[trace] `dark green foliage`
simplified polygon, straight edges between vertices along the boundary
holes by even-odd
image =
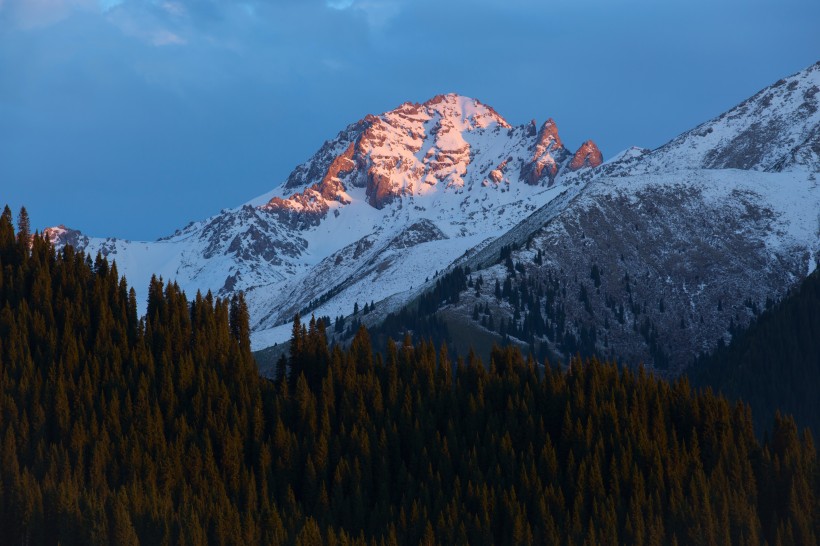
[[[673,384],[596,361],[573,360],[567,372],[537,365],[514,348],[494,349],[487,368],[472,354],[453,362],[445,345],[388,341],[384,354],[375,353],[368,332],[360,327],[348,349],[327,346],[324,319],[294,320],[290,357],[281,359],[276,383],[258,378],[247,344],[247,316],[241,296],[229,303],[206,295],[189,302],[177,286],[152,279],[145,319],[138,320],[135,294],[104,259],[91,260],[69,248],[57,255],[43,238],[20,242],[5,214],[0,220],[0,543],[5,544],[497,544],[816,544],[818,532],[817,454],[809,436],[800,436],[792,420],[778,417],[769,442],[761,446],[754,437],[749,409],[708,393],[693,393],[685,379]]]
[[[345,530],[349,535],[408,544],[644,543],[659,544],[815,544],[818,532],[817,511],[816,452],[809,436],[800,437],[792,420],[778,418],[770,442],[762,447],[754,437],[749,408],[710,394],[693,392],[685,379],[671,384],[640,372],[636,373],[596,361],[573,361],[567,373],[547,367],[540,371],[515,348],[493,349],[488,370],[473,355],[452,365],[446,346],[437,351],[429,341],[413,345],[407,336],[400,346],[389,340],[384,356],[373,354],[367,332],[361,328],[347,351],[334,347],[327,373],[318,389],[304,381],[276,394],[277,439],[273,451],[280,453],[283,476],[292,476],[276,498],[278,504],[294,504],[300,514],[323,529]],[[303,346],[311,341],[304,334],[295,344]]]
[[[371,331],[377,346],[383,346],[389,337],[397,338],[409,331],[414,333],[418,337],[429,338],[438,343],[445,343],[450,340],[447,325],[438,317],[437,312],[442,305],[458,303],[460,294],[467,289],[468,278],[470,274],[469,268],[456,267],[436,280],[435,286],[417,298],[411,305],[405,306],[398,312],[389,314],[382,322]],[[359,329],[350,329],[351,336]],[[369,309],[374,310],[372,304]]]
[[[431,314],[437,311],[441,305],[448,304],[457,303],[461,292],[467,289],[467,278],[471,271],[460,267],[456,267],[437,280],[434,288],[421,296],[417,303],[419,314]]]
[[[332,288],[318,297],[310,301],[299,313],[302,316],[307,316],[310,312],[340,293],[347,285],[349,280],[349,278]]]
[[[688,373],[695,384],[713,387],[731,398],[741,398],[753,407],[758,417],[758,430],[770,424],[777,409],[793,414],[799,425],[811,428],[816,436],[820,431],[820,269],[804,280],[799,288],[775,305],[769,302],[765,311],[744,331],[735,330],[732,341],[728,346],[721,344],[714,354],[701,357]]]
[[[600,269],[597,264],[593,264],[590,274],[590,278],[593,280],[595,288],[599,288],[601,285],[601,280]]]
[[[194,544],[235,542],[239,536],[256,543],[275,532],[268,519],[275,509],[260,496],[259,484],[265,429],[262,386],[249,350],[247,308],[241,295],[229,302],[199,295],[190,303],[176,286],[152,279],[146,318],[138,321],[136,295],[117,274],[116,267],[98,256],[93,262],[69,247],[57,255],[41,236],[9,238],[11,227],[6,217],[0,220],[0,443],[0,544]]]

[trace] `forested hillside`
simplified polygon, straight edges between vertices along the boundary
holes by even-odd
[[[733,399],[742,399],[753,407],[758,415],[759,429],[768,424],[778,410],[792,414],[801,426],[811,427],[815,435],[820,431],[820,270],[816,270],[795,290],[780,302],[762,313],[748,329],[736,331],[728,346],[721,345],[713,354],[701,357],[688,373],[695,384],[711,386]]]
[[[360,329],[348,349],[327,346],[324,321],[294,322],[290,352],[274,382],[258,377],[249,349],[247,311],[241,296],[229,302],[198,294],[189,302],[176,285],[151,281],[146,317],[138,319],[136,297],[114,266],[66,248],[56,254],[45,239],[29,236],[25,214],[21,214],[16,234],[7,208],[0,220],[0,543],[16,544],[574,544],[817,544],[820,522],[817,452],[809,434],[800,434],[791,418],[777,418],[766,445],[755,439],[749,408],[713,394],[694,392],[685,380],[671,383],[594,360],[572,362],[567,372],[525,360],[517,349],[495,349],[487,367],[472,355],[451,363],[446,348],[407,339],[376,353],[366,330]]]

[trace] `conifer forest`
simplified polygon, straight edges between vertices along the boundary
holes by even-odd
[[[565,363],[538,361],[513,347],[494,348],[488,363],[473,354],[453,355],[444,344],[410,336],[375,344],[362,326],[348,346],[327,343],[326,321],[295,316],[289,350],[279,361],[274,379],[260,377],[250,348],[248,308],[241,294],[227,301],[208,294],[185,295],[176,284],[152,279],[144,317],[135,292],[113,262],[65,247],[57,252],[45,238],[32,232],[24,209],[15,219],[7,206],[0,219],[0,545],[228,545],[232,544],[427,545],[815,545],[820,537],[820,470],[813,435],[785,414],[774,413],[757,434],[752,412],[757,398],[724,385],[744,386],[729,376],[713,384],[698,376],[696,389],[685,376],[669,382],[647,372],[590,357]],[[741,339],[712,358],[737,361],[754,352],[756,369],[771,363],[774,354],[755,349],[754,339]],[[816,360],[818,345],[786,339],[777,352]],[[809,310],[787,308],[774,311],[808,316]],[[816,308],[812,319],[798,321],[817,332]],[[789,411],[816,411],[816,401]],[[758,328],[779,329],[762,316]]]

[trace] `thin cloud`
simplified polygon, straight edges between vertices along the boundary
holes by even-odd
[[[0,15],[5,15],[18,27],[24,29],[34,29],[52,25],[66,18],[73,12],[78,10],[87,11],[98,11],[99,7],[95,0],[2,0],[0,4]]]
[[[186,40],[170,31],[166,30],[157,30],[152,37],[152,43],[157,46],[178,45],[182,45],[186,44]]]
[[[326,4],[329,8],[340,11],[347,10],[363,14],[369,25],[374,28],[379,29],[383,27],[395,18],[402,10],[405,6],[405,2],[394,0],[327,0]]]

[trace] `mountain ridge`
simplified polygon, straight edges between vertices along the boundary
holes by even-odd
[[[762,268],[786,268],[753,294],[755,298],[776,297],[809,272],[819,252],[810,211],[818,202],[816,184],[819,116],[817,106],[820,62],[765,89],[724,114],[682,134],[656,150],[628,149],[605,163],[595,144],[588,140],[573,153],[563,145],[554,120],[511,127],[495,110],[473,99],[453,94],[439,95],[423,103],[407,103],[378,116],[369,115],[347,127],[292,172],[285,184],[245,205],[190,224],[170,237],[151,243],[92,238],[65,228],[48,231],[57,245],[70,242],[113,259],[137,286],[149,270],[177,280],[188,292],[210,289],[222,296],[245,291],[251,311],[256,349],[287,339],[287,323],[297,311],[308,309],[332,317],[350,315],[356,302],[380,301],[378,317],[399,308],[428,286],[437,273],[484,248],[497,249],[504,236],[562,195],[564,208],[542,221],[554,225],[549,241],[568,252],[554,252],[555,257],[577,263],[580,251],[573,250],[584,233],[565,224],[619,195],[621,210],[612,210],[613,217],[660,206],[666,215],[675,216],[676,192],[692,196],[686,228],[696,230],[699,207],[730,219],[725,225],[710,223],[696,235],[707,240],[724,237],[727,225],[738,231],[736,248],[749,247]],[[791,187],[800,187],[802,203],[777,197]],[[703,189],[719,188],[720,197],[705,202]],[[650,221],[663,232],[667,217],[655,215]],[[717,325],[704,328],[703,336],[717,339]],[[646,249],[635,248],[635,260],[647,259]],[[519,231],[530,238],[540,226],[535,225]],[[766,134],[753,131],[768,122]],[[743,233],[745,224],[760,226]],[[657,273],[673,265],[664,261]],[[652,237],[661,248],[668,242]],[[797,209],[799,218],[786,218]],[[731,157],[730,149],[744,151]]]

